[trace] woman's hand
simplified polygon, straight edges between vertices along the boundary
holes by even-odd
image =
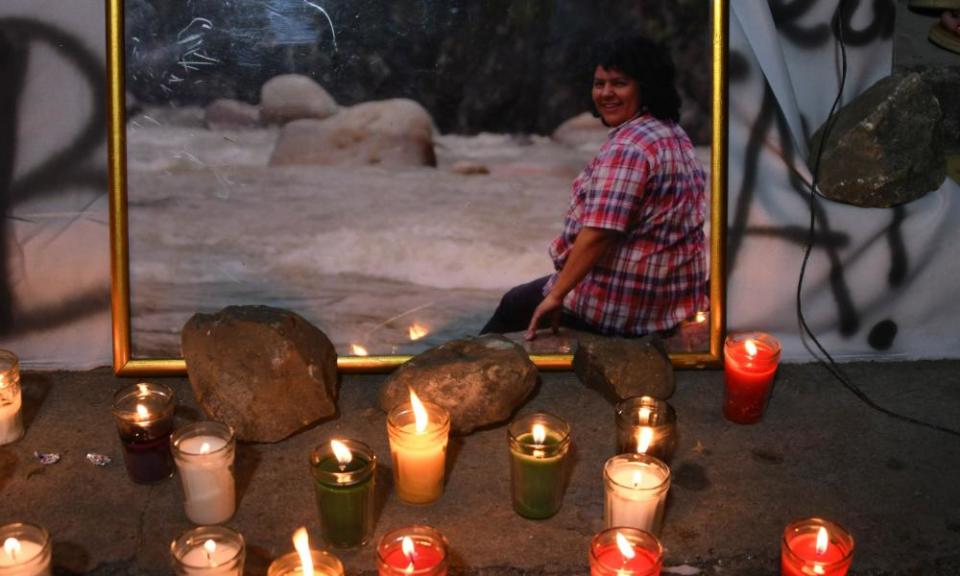
[[[554,334],[558,334],[562,310],[562,298],[556,297],[552,292],[547,294],[535,310],[533,314],[528,328],[524,336],[527,341],[535,340],[537,328],[541,318],[548,318],[550,321],[551,329]]]

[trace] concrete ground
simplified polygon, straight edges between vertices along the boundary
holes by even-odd
[[[847,526],[857,541],[852,575],[960,575],[960,438],[899,422],[867,408],[814,364],[783,366],[764,422],[747,427],[727,423],[721,415],[722,371],[679,372],[677,393],[671,401],[677,410],[681,437],[673,468],[674,479],[663,534],[666,574],[743,575],[778,574],[780,532],[791,519],[818,514]],[[320,531],[306,459],[312,447],[335,433],[368,442],[382,459],[381,506],[374,539],[389,529],[411,523],[429,523],[448,536],[456,574],[492,576],[543,574],[562,576],[586,573],[588,542],[602,526],[603,492],[600,469],[614,449],[613,407],[597,393],[582,386],[572,373],[543,374],[541,387],[523,411],[548,410],[571,422],[575,447],[573,474],[561,513],[547,521],[529,521],[515,515],[511,509],[505,426],[455,440],[445,496],[431,507],[401,505],[389,487],[389,457],[384,416],[377,408],[376,393],[383,376],[344,376],[341,388],[340,416],[275,445],[241,445],[238,455],[239,508],[229,525],[242,532],[248,544],[248,574],[264,574],[271,557],[293,550],[289,535],[302,524],[318,539]],[[126,382],[101,370],[87,373],[25,373],[27,435],[16,444],[0,448],[0,523],[22,520],[43,524],[53,535],[56,573],[131,574],[169,574],[169,542],[190,525],[183,512],[180,487],[176,477],[153,486],[138,486],[127,479],[110,410],[112,392]],[[954,361],[849,365],[843,367],[881,405],[943,425],[960,429],[960,362]],[[374,545],[339,554],[350,575],[376,573]],[[172,379],[181,401],[178,417],[184,421],[200,417],[185,379]],[[93,467],[83,456],[90,451],[109,454],[115,462],[106,468]],[[61,463],[45,467],[35,461],[33,451],[61,453]]]

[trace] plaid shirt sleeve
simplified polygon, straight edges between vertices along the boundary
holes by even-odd
[[[580,225],[585,226],[626,232],[640,204],[648,176],[655,169],[651,164],[654,157],[636,146],[613,144],[602,150],[591,167],[591,174],[584,187],[584,200]]]

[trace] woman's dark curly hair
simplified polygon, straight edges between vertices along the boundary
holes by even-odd
[[[590,69],[590,75],[599,66],[607,70],[617,70],[637,81],[640,92],[641,110],[649,113],[661,120],[679,121],[681,100],[674,84],[675,76],[675,69],[668,50],[664,46],[639,35],[629,35],[603,40],[594,47]]]

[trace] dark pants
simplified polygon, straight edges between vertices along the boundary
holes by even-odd
[[[502,298],[492,317],[481,330],[480,334],[494,333],[498,334],[525,331],[528,327],[531,319],[536,308],[543,299],[543,288],[551,276],[544,276],[528,283],[517,286],[509,290]],[[586,332],[599,333],[598,330],[567,311],[562,312],[560,325],[572,329]]]

